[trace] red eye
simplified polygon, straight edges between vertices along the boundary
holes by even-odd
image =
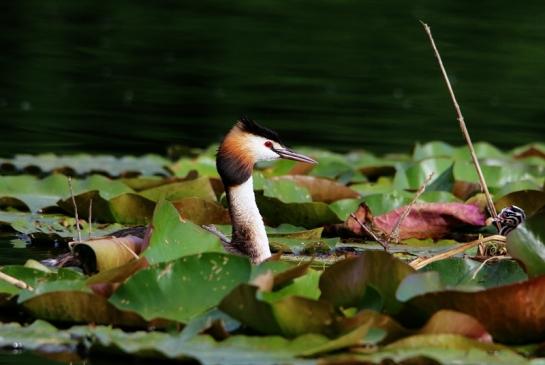
[[[266,141],[264,144],[265,146],[269,148],[273,148],[273,143],[270,141]]]

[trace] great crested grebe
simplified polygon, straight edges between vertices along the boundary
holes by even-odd
[[[241,253],[247,255],[253,263],[260,263],[271,256],[268,239],[263,221],[257,206],[253,189],[253,181],[252,174],[254,166],[257,162],[281,159],[288,159],[313,164],[318,163],[311,158],[293,151],[282,144],[277,133],[258,124],[252,120],[242,117],[224,138],[219,147],[216,160],[216,167],[224,185],[232,224],[232,235],[231,246]]]

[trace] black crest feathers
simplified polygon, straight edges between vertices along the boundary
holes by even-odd
[[[260,136],[265,138],[282,144],[279,135],[275,132],[267,128],[260,125],[254,121],[250,119],[243,115],[239,120],[238,126],[245,132]]]

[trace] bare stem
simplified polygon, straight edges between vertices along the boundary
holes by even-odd
[[[2,280],[19,288],[28,290],[32,291],[34,290],[31,286],[24,282],[2,272],[0,272],[0,280]]]
[[[498,217],[493,201],[490,194],[476,154],[468,131],[459,105],[457,101],[452,87],[438,50],[436,46],[429,26],[422,21],[420,21],[424,28],[428,36],[436,58],[437,60],[454,106],[462,133],[464,136],[467,144],[475,167],[479,178],[482,191],[485,193],[487,201],[487,205],[490,215],[496,220]],[[500,224],[496,221],[496,225]]]
[[[111,237],[112,241],[117,243],[119,244],[127,250],[135,259],[139,259],[139,257],[128,245],[124,243],[122,239],[115,237]]]
[[[78,211],[73,188],[71,176],[68,177],[68,182],[71,198],[73,204],[74,212],[75,212],[76,226],[78,237],[78,241],[82,243],[81,227],[80,227]]]
[[[201,225],[202,228],[215,235],[224,243],[229,245],[231,244],[231,240],[216,228],[214,225],[210,224],[211,225]]]
[[[483,261],[481,264],[473,274],[472,276],[472,280],[476,280],[475,279],[480,271],[482,270],[487,263],[493,261],[510,260],[513,258],[509,256],[493,256]]]
[[[383,247],[387,253],[389,245],[387,241],[385,241],[379,237],[366,225],[357,218],[354,213],[350,213],[350,217],[354,219],[362,228],[364,230]]]
[[[91,239],[92,233],[92,205],[93,201],[91,198],[89,204],[88,221],[88,238]]]
[[[456,255],[464,252],[472,248],[477,246],[486,244],[490,242],[505,242],[505,237],[500,235],[495,235],[484,238],[480,238],[476,240],[457,246],[451,249],[433,256],[426,258],[419,257],[408,264],[415,269],[418,270],[434,262],[446,259]]]
[[[416,192],[411,202],[400,216],[394,226],[388,239],[388,243],[399,243],[399,233],[402,222],[406,219],[413,207],[416,202],[425,190],[427,186],[430,182],[433,176],[433,172],[427,176],[425,180]]]

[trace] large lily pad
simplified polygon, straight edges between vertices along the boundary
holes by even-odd
[[[271,334],[282,335],[286,337],[294,337],[308,333],[332,333],[335,316],[333,307],[330,303],[297,296],[288,296],[272,303],[258,299],[258,287],[242,283],[223,299],[219,305],[220,309],[239,321],[255,330],[265,334]]]
[[[349,258],[336,263],[325,270],[320,279],[321,299],[328,301],[337,307],[356,307],[360,308],[365,306],[369,286],[380,294],[383,307],[387,313],[395,314],[400,310],[402,305],[394,296],[399,284],[405,277],[414,272],[410,266],[384,252],[366,252],[360,256]]]
[[[509,348],[500,345],[488,344],[469,339],[462,336],[449,334],[439,335],[416,335],[398,341],[387,346],[380,351],[370,354],[363,354],[341,355],[324,360],[323,364],[356,364],[383,363],[393,361],[400,364],[490,364],[529,364],[525,358]]]
[[[289,223],[293,225],[309,228],[314,228],[328,224],[339,223],[341,222],[335,213],[331,210],[327,204],[320,202],[294,203],[285,203],[275,198],[269,198],[256,193],[256,198],[259,209],[265,220],[270,225],[276,226],[285,223]]]
[[[205,253],[196,255],[183,257],[175,261],[158,264],[139,271],[122,285],[118,289],[108,301],[120,309],[137,313],[147,320],[162,318],[181,322],[185,322],[215,306],[236,286],[250,278],[250,264],[246,258],[218,253]]]
[[[137,327],[145,327],[146,323],[142,318],[133,313],[124,312],[116,308],[103,297],[92,292],[86,285],[85,280],[62,280],[48,281],[41,283],[35,287],[33,291],[25,290],[19,293],[18,303],[22,305],[30,314],[37,318],[53,321],[73,323],[84,323],[113,324]]]
[[[527,281],[481,290],[477,288],[467,288],[465,292],[460,289],[442,290],[437,285],[437,281],[430,287],[431,292],[403,299],[409,299],[403,318],[407,321],[423,320],[441,309],[450,309],[471,315],[481,322],[491,334],[495,340],[508,343],[519,343],[545,341],[545,315],[542,309],[545,305],[545,276],[540,276]],[[423,288],[430,286],[429,282],[411,280],[413,278],[407,276],[405,286],[424,285]],[[429,271],[426,275],[435,273]],[[413,289],[414,294],[418,292]]]
[[[149,247],[145,250],[143,254],[151,264],[161,262],[170,261],[180,257],[210,251],[223,252],[224,248],[217,237],[191,222],[182,220],[177,210],[170,202],[162,201],[157,206],[154,214],[153,223],[153,232],[150,239]]]

